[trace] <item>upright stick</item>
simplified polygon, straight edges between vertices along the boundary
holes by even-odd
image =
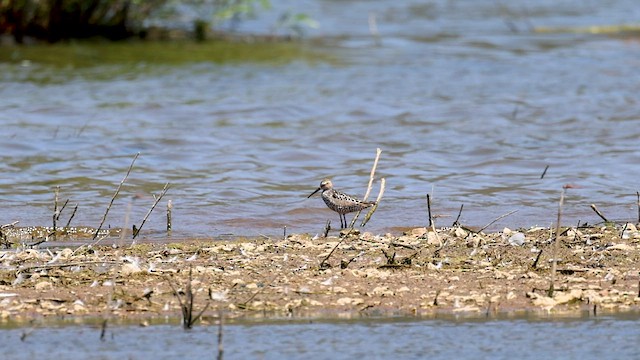
[[[366,201],[371,191],[375,173],[377,166],[381,153],[382,152],[380,148],[376,148],[376,155],[373,166],[370,173],[370,177],[368,185],[367,190],[362,201]],[[361,212],[362,211],[358,211],[354,216],[349,226],[349,228],[353,228],[353,227],[359,216]]]
[[[117,188],[104,214],[100,224],[96,230],[95,235],[94,233],[93,240],[95,240],[96,239],[103,225],[106,220],[107,215],[115,199],[119,192],[120,192],[121,188],[128,177],[136,160],[140,154],[139,151],[134,157],[129,167],[125,176]]]
[[[156,200],[143,219],[140,226],[135,230],[134,229],[133,238],[135,239],[139,233],[141,229],[150,215],[151,213],[162,198],[166,193],[168,189],[170,184],[166,183],[161,193],[156,199]]]
[[[548,296],[552,297],[554,293],[555,280],[557,267],[557,254],[558,246],[560,231],[560,226],[562,213],[562,209],[564,201],[565,193],[568,186],[563,186],[560,199],[558,208],[556,229],[553,246],[552,255],[553,257],[551,273],[551,280],[550,287],[548,291]]]
[[[56,236],[56,233],[57,221],[60,213],[58,207],[59,191],[60,187],[56,186],[54,193],[54,203],[53,224],[53,237],[55,240]]]
[[[167,231],[169,234],[172,230],[172,200],[168,200],[167,205]]]

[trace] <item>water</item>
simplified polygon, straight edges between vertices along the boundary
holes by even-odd
[[[519,210],[493,227],[549,225],[554,221],[561,187],[569,182],[581,186],[568,192],[565,208],[565,223],[601,221],[588,207],[593,202],[611,219],[635,220],[640,130],[639,84],[634,73],[640,65],[640,37],[561,33],[538,34],[527,30],[533,26],[580,26],[633,23],[640,17],[640,10],[633,1],[581,2],[577,1],[501,2],[457,1],[407,2],[381,1],[306,1],[284,2],[260,20],[243,24],[241,31],[267,31],[269,22],[284,8],[303,11],[320,22],[322,28],[307,32],[310,39],[322,37],[323,41],[305,44],[334,60],[300,60],[278,65],[261,63],[111,64],[79,69],[50,67],[31,59],[31,63],[0,63],[0,223],[19,220],[21,225],[50,225],[53,206],[53,188],[59,184],[61,199],[80,206],[72,224],[97,226],[115,190],[136,152],[142,153],[108,217],[107,226],[122,226],[131,202],[130,223],[139,223],[166,181],[173,184],[166,198],[174,202],[174,236],[281,235],[285,225],[288,232],[321,232],[327,218],[339,222],[319,198],[306,199],[324,177],[331,177],[338,189],[362,197],[377,147],[383,150],[376,178],[386,177],[387,185],[384,200],[366,229],[376,232],[398,231],[398,227],[426,225],[425,195],[433,192],[433,210],[442,226],[452,223],[463,203],[462,224],[481,226],[510,211]],[[164,236],[164,200],[144,228],[142,236]],[[379,44],[369,33],[368,16],[374,13],[380,37]],[[542,181],[539,177],[547,164],[550,168]],[[64,224],[71,212],[67,209],[61,218]]]
[[[587,319],[531,320],[519,319],[484,321],[462,320],[418,320],[403,319],[332,322],[244,324],[226,325],[223,331],[224,359],[351,359],[355,358],[386,359],[391,358],[414,359],[443,359],[460,358],[491,359],[537,359],[546,358],[569,359],[600,359],[604,358],[633,359],[640,355],[637,343],[640,338],[638,317],[624,318],[603,317]],[[100,340],[100,326],[66,326],[25,329],[0,329],[0,339],[3,345],[3,358],[9,359],[59,358],[72,359],[140,359],[211,358],[217,355],[217,326],[197,327],[190,331],[184,331],[176,324],[145,327],[116,325],[107,327],[104,340]],[[19,340],[26,333],[24,341]]]

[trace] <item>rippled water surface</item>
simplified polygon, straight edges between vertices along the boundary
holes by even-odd
[[[537,320],[451,321],[447,320],[367,320],[343,322],[278,323],[235,325],[226,325],[223,329],[223,343],[224,359],[352,359],[356,358],[379,359],[399,358],[406,359],[634,359],[640,355],[637,343],[640,338],[640,327],[637,318],[603,318],[593,319]],[[190,331],[183,331],[178,324],[145,327],[133,326],[108,326],[103,340],[100,340],[101,326],[67,326],[25,329],[0,329],[0,338],[3,344],[3,356],[8,359],[60,358],[65,359],[195,359],[216,358],[218,326],[197,327]]]
[[[565,210],[567,222],[600,220],[588,207],[594,202],[609,218],[635,220],[640,158],[640,85],[637,74],[640,63],[640,34],[604,35],[565,32],[535,33],[533,27],[572,27],[632,23],[640,18],[640,10],[635,1],[580,2],[576,1],[501,2],[489,1],[379,1],[316,1],[284,2],[277,7],[301,9],[320,22],[320,29],[308,31],[308,47],[332,60],[300,60],[284,64],[199,62],[174,65],[148,63],[99,65],[79,69],[44,66],[38,59],[0,64],[0,223],[19,220],[21,225],[50,225],[53,206],[53,187],[60,185],[60,199],[80,204],[73,224],[96,226],[136,152],[142,153],[109,214],[108,225],[123,226],[128,204],[132,203],[131,222],[139,223],[166,181],[173,184],[166,198],[174,201],[174,232],[188,236],[281,234],[284,226],[291,232],[321,232],[327,219],[339,221],[318,198],[306,199],[324,177],[332,177],[337,188],[362,197],[377,147],[383,150],[376,178],[386,177],[387,187],[383,201],[367,228],[377,233],[426,223],[425,195],[433,192],[433,211],[443,216],[436,225],[450,225],[463,203],[462,223],[481,226],[514,209],[519,211],[494,226],[548,225],[554,221],[561,186],[570,182],[581,187],[568,192]],[[144,228],[146,237],[163,233],[164,201]],[[245,30],[261,29],[275,10],[260,21],[247,23]],[[380,41],[370,35],[368,19],[375,17]],[[540,179],[546,165],[549,171]]]

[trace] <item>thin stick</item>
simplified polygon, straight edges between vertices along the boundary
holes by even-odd
[[[609,221],[598,209],[595,204],[591,204],[590,207],[598,216],[606,222],[608,223]]]
[[[1,227],[0,225],[0,229],[11,228],[16,227],[14,226],[20,222],[18,221],[14,221],[14,222],[2,225]]]
[[[78,204],[76,204],[72,213],[66,224],[65,228],[69,228],[71,222],[75,215],[78,208]]]
[[[105,337],[107,328],[107,324],[108,320],[106,318],[103,322],[101,327],[100,340],[103,341],[105,340]]]
[[[380,148],[376,148],[376,156],[370,173],[370,177],[366,193],[365,194],[362,201],[365,202],[370,194],[372,187],[375,173],[381,153],[382,152]],[[358,211],[353,218],[349,226],[349,228],[353,228],[354,225],[361,212],[362,211]]]
[[[459,220],[461,216],[462,211],[464,206],[464,204],[461,204],[461,206],[459,210],[458,214],[455,221],[453,222],[452,226],[458,226],[460,225]]]
[[[167,205],[167,232],[169,232],[169,234],[172,230],[172,209],[173,205],[172,204],[172,200],[168,200]]]
[[[128,177],[136,160],[140,154],[139,151],[134,157],[129,167],[125,176],[117,188],[104,214],[100,224],[96,230],[95,235],[94,233],[93,240],[95,240],[96,239],[103,225],[106,220],[107,215],[115,199],[119,192],[120,192],[121,188]]]
[[[54,191],[54,203],[53,224],[53,231],[54,235],[53,236],[55,240],[56,227],[58,218],[60,213],[58,209],[58,205],[59,191],[60,187],[58,186],[57,185]]]
[[[62,212],[66,207],[69,201],[69,199],[67,199],[59,210],[58,213],[56,220],[60,220],[59,219]]]
[[[127,209],[125,214],[124,223],[123,227],[122,227],[119,240],[119,244],[117,244],[121,247],[124,247],[126,235],[128,230],[131,211],[132,211],[133,203],[137,198],[137,196],[133,196],[130,200],[127,205]],[[132,232],[135,233],[136,229],[134,223]],[[135,245],[135,240],[134,243]]]
[[[325,227],[324,232],[323,238],[324,237],[325,238],[328,236],[329,232],[331,229],[331,221],[329,220],[328,219]]]
[[[223,346],[223,317],[222,310],[220,310],[219,313],[218,338],[217,336],[218,348],[217,360],[222,360],[224,351]]]
[[[382,178],[381,181],[380,190],[375,204],[371,209],[366,215],[361,224],[361,227],[364,227],[368,221],[369,221],[373,214],[376,210],[380,203],[380,201],[383,195],[385,190],[385,186],[386,182],[385,178]]]
[[[562,190],[560,199],[558,207],[557,220],[556,229],[553,246],[553,259],[552,263],[550,287],[548,291],[548,296],[553,298],[554,289],[557,267],[557,257],[560,228],[563,204],[566,190],[568,186],[564,185]]]
[[[511,215],[514,213],[515,213],[519,210],[514,210],[510,212],[502,215],[492,221],[486,225],[476,232],[476,233],[480,233],[481,232],[493,224],[501,219]]]
[[[638,221],[636,222],[640,223],[640,192],[637,191],[636,193],[637,197],[638,213]]]
[[[540,258],[541,258],[542,252],[543,252],[541,248],[538,252],[538,253],[533,264],[532,265],[532,269],[536,269]]]
[[[546,165],[546,166],[543,172],[540,177],[540,179],[543,179],[546,174],[549,167],[549,165]]]
[[[344,240],[346,237],[347,236],[343,237],[340,240],[327,256],[322,260],[319,266],[321,270],[324,269],[325,269],[325,264],[326,262],[331,256],[337,248]]]
[[[429,194],[427,194],[427,204],[428,216],[429,224],[428,222],[428,227],[431,227],[433,223],[431,209],[431,199]]]
[[[154,209],[162,198],[166,193],[170,185],[170,183],[166,183],[162,191],[158,197],[157,196],[156,200],[143,219],[140,226],[133,232],[133,238],[135,239],[139,233],[141,229]]]

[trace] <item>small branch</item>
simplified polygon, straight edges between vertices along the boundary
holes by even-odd
[[[514,210],[510,212],[502,215],[492,221],[480,229],[481,230],[476,231],[476,233],[480,233],[481,232],[496,222],[500,220],[517,212],[519,210]]]
[[[156,199],[154,203],[145,216],[142,221],[140,226],[133,232],[133,238],[135,239],[144,225],[151,213],[168,190],[170,184],[166,183],[162,191],[158,197]]]
[[[108,213],[116,197],[120,191],[124,183],[128,177],[136,160],[140,154],[139,151],[134,157],[129,167],[125,176],[117,188],[104,214],[100,224],[96,230],[95,235],[94,233],[93,240],[97,238],[100,231],[106,220],[107,216]]]
[[[595,204],[591,204],[590,207],[604,222],[608,223],[609,221],[598,209]]]
[[[371,209],[366,215],[361,224],[361,227],[364,227],[368,221],[369,221],[373,214],[376,210],[380,203],[380,202],[385,190],[385,186],[386,182],[385,178],[382,178],[381,181],[380,190],[374,206]]]

